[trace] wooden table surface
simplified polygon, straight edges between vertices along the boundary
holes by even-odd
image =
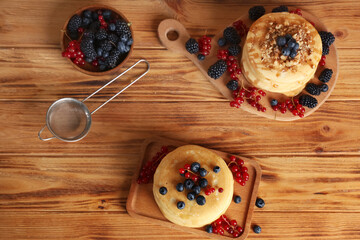
[[[152,64],[150,73],[123,94],[94,115],[91,131],[86,138],[76,143],[66,143],[55,140],[45,143],[37,139],[37,132],[44,124],[46,110],[53,101],[63,97],[83,98],[106,82],[112,76],[94,77],[85,75],[75,70],[61,55],[59,41],[62,25],[72,12],[95,1],[17,0],[0,0],[0,217],[0,239],[199,239],[194,235],[169,229],[131,218],[125,208],[130,182],[139,160],[140,147],[144,139],[154,136],[162,136],[256,159],[264,170],[258,194],[267,202],[264,209],[255,209],[253,223],[263,227],[260,236],[250,232],[248,239],[360,239],[360,14],[360,1],[287,1],[289,6],[295,6],[310,12],[319,17],[335,35],[340,67],[338,83],[328,101],[310,117],[292,122],[279,122],[256,116],[238,109],[233,109],[217,90],[209,83],[189,60],[162,47],[157,37],[156,28],[162,19],[175,18],[182,22],[192,35],[214,34],[234,19],[247,12],[252,5],[238,1],[130,1],[96,1],[113,6],[123,12],[133,24],[135,39],[135,50],[127,66],[144,57]],[[89,108],[95,107],[126,83],[124,80],[113,85],[89,102]],[[280,6],[279,1],[260,1],[265,5]],[[126,79],[132,78],[137,70]]]

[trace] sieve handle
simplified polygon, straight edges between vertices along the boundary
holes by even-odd
[[[45,138],[45,139],[41,137],[41,134],[46,127],[46,125],[44,125],[44,127],[38,132],[38,136],[40,140],[45,141],[46,141],[56,138],[54,136],[49,138]]]
[[[119,95],[137,81],[147,74],[150,68],[149,62],[147,60],[143,59],[141,59],[134,64],[123,72],[111,80],[100,88],[84,99],[81,101],[84,102],[93,96],[106,87],[119,78],[137,65],[142,62],[144,62],[147,64],[147,68],[146,71],[117,93],[114,95],[109,99],[94,110],[90,113],[92,114],[94,113],[105,105]]]

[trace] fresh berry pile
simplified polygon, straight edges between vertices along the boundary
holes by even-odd
[[[259,111],[264,112],[266,112],[267,109],[260,102],[261,98],[265,96],[266,96],[266,92],[262,90],[259,90],[255,87],[251,87],[248,89],[242,86],[238,90],[234,90],[233,93],[234,101],[231,101],[230,104],[231,107],[235,107],[238,108],[242,106],[240,105],[246,101],[249,105],[250,105],[255,108]]]
[[[83,51],[81,51],[79,42],[77,40],[74,40],[70,41],[66,49],[62,54],[62,56],[71,59],[76,65],[80,65],[80,66],[85,64]]]
[[[152,159],[151,161],[146,162],[146,163],[142,168],[139,175],[137,182],[139,184],[146,184],[152,181],[155,172],[162,159],[169,153],[169,150],[167,146],[162,146],[160,151],[156,153],[156,154]]]
[[[83,56],[81,62],[77,55],[75,59],[70,57],[76,65],[84,65],[85,61],[102,71],[108,70],[116,67],[127,55],[130,50],[133,40],[130,28],[129,29],[130,24],[121,19],[121,18],[110,10],[106,9],[101,9],[94,11],[86,10],[81,13],[81,15],[75,15],[70,19],[65,33],[71,41],[69,44],[74,41],[77,41]],[[72,50],[67,48],[62,55],[68,57]]]
[[[224,235],[225,233],[225,231],[232,235],[234,238],[238,237],[242,234],[243,230],[244,229],[240,226],[238,224],[236,220],[230,220],[226,215],[222,215],[219,219],[216,220],[210,225],[205,226],[205,231],[209,233],[219,234],[220,235]]]
[[[277,46],[281,49],[281,52],[282,56],[293,58],[295,58],[297,55],[297,51],[299,48],[299,43],[297,43],[295,39],[289,34],[285,34],[287,35],[277,37],[276,42]]]
[[[186,42],[185,47],[187,51],[191,54],[195,54],[199,53],[197,57],[200,60],[204,60],[206,56],[207,56],[210,54],[211,46],[211,37],[204,35],[196,41],[194,38],[191,38]]]
[[[241,159],[234,156],[230,156],[230,161],[228,165],[229,168],[233,174],[233,176],[236,182],[240,184],[241,186],[245,186],[247,180],[248,181],[249,179],[248,168],[244,166],[244,161]]]
[[[283,114],[284,114],[288,111],[290,111],[294,116],[298,116],[301,118],[305,117],[304,116],[305,111],[306,111],[302,104],[301,105],[298,99],[288,99],[282,103],[277,101],[276,99],[272,99],[270,103],[271,106],[274,111],[279,111]]]

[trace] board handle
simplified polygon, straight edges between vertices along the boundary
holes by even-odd
[[[161,42],[166,48],[170,50],[175,52],[184,54],[184,50],[185,48],[184,44],[190,37],[190,36],[185,27],[178,21],[174,19],[165,19],[159,24],[158,29],[158,35]],[[173,38],[170,39],[170,34]]]

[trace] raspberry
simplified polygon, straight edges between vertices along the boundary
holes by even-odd
[[[308,83],[305,89],[306,89],[306,91],[312,95],[316,95],[316,96],[320,95],[321,91],[321,89],[316,84],[312,83]]]
[[[265,14],[265,8],[262,6],[255,6],[249,9],[249,18],[254,21],[256,20]]]
[[[225,61],[223,60],[218,60],[216,63],[209,67],[208,72],[208,74],[211,78],[216,79],[220,78],[226,71],[227,70],[227,66]]]
[[[77,29],[81,26],[82,22],[82,20],[80,16],[76,15],[75,15],[73,16],[72,16],[68,23],[67,28],[70,33],[78,32],[77,31]]]
[[[300,96],[299,101],[300,104],[309,108],[313,108],[317,106],[317,99],[309,95],[305,95],[307,94]]]
[[[327,68],[323,70],[318,78],[321,81],[325,83],[329,82],[330,78],[331,79],[333,73],[334,72],[330,69]]]
[[[225,37],[226,42],[233,44],[239,44],[241,40],[241,39],[238,33],[234,27],[228,27],[224,30],[223,35],[224,39]]]
[[[231,56],[235,56],[239,55],[240,51],[241,51],[241,47],[239,45],[235,44],[231,45],[230,45],[228,49],[230,57]]]
[[[186,48],[186,49],[189,53],[194,54],[198,52],[199,50],[199,45],[197,41],[195,39],[191,38],[186,42],[185,46]]]
[[[272,10],[273,14],[275,12],[289,12],[288,7],[283,5],[280,6],[273,9]]]
[[[320,31],[319,34],[321,38],[322,42],[322,44],[328,46],[332,45],[335,40],[335,36],[330,32]]]

